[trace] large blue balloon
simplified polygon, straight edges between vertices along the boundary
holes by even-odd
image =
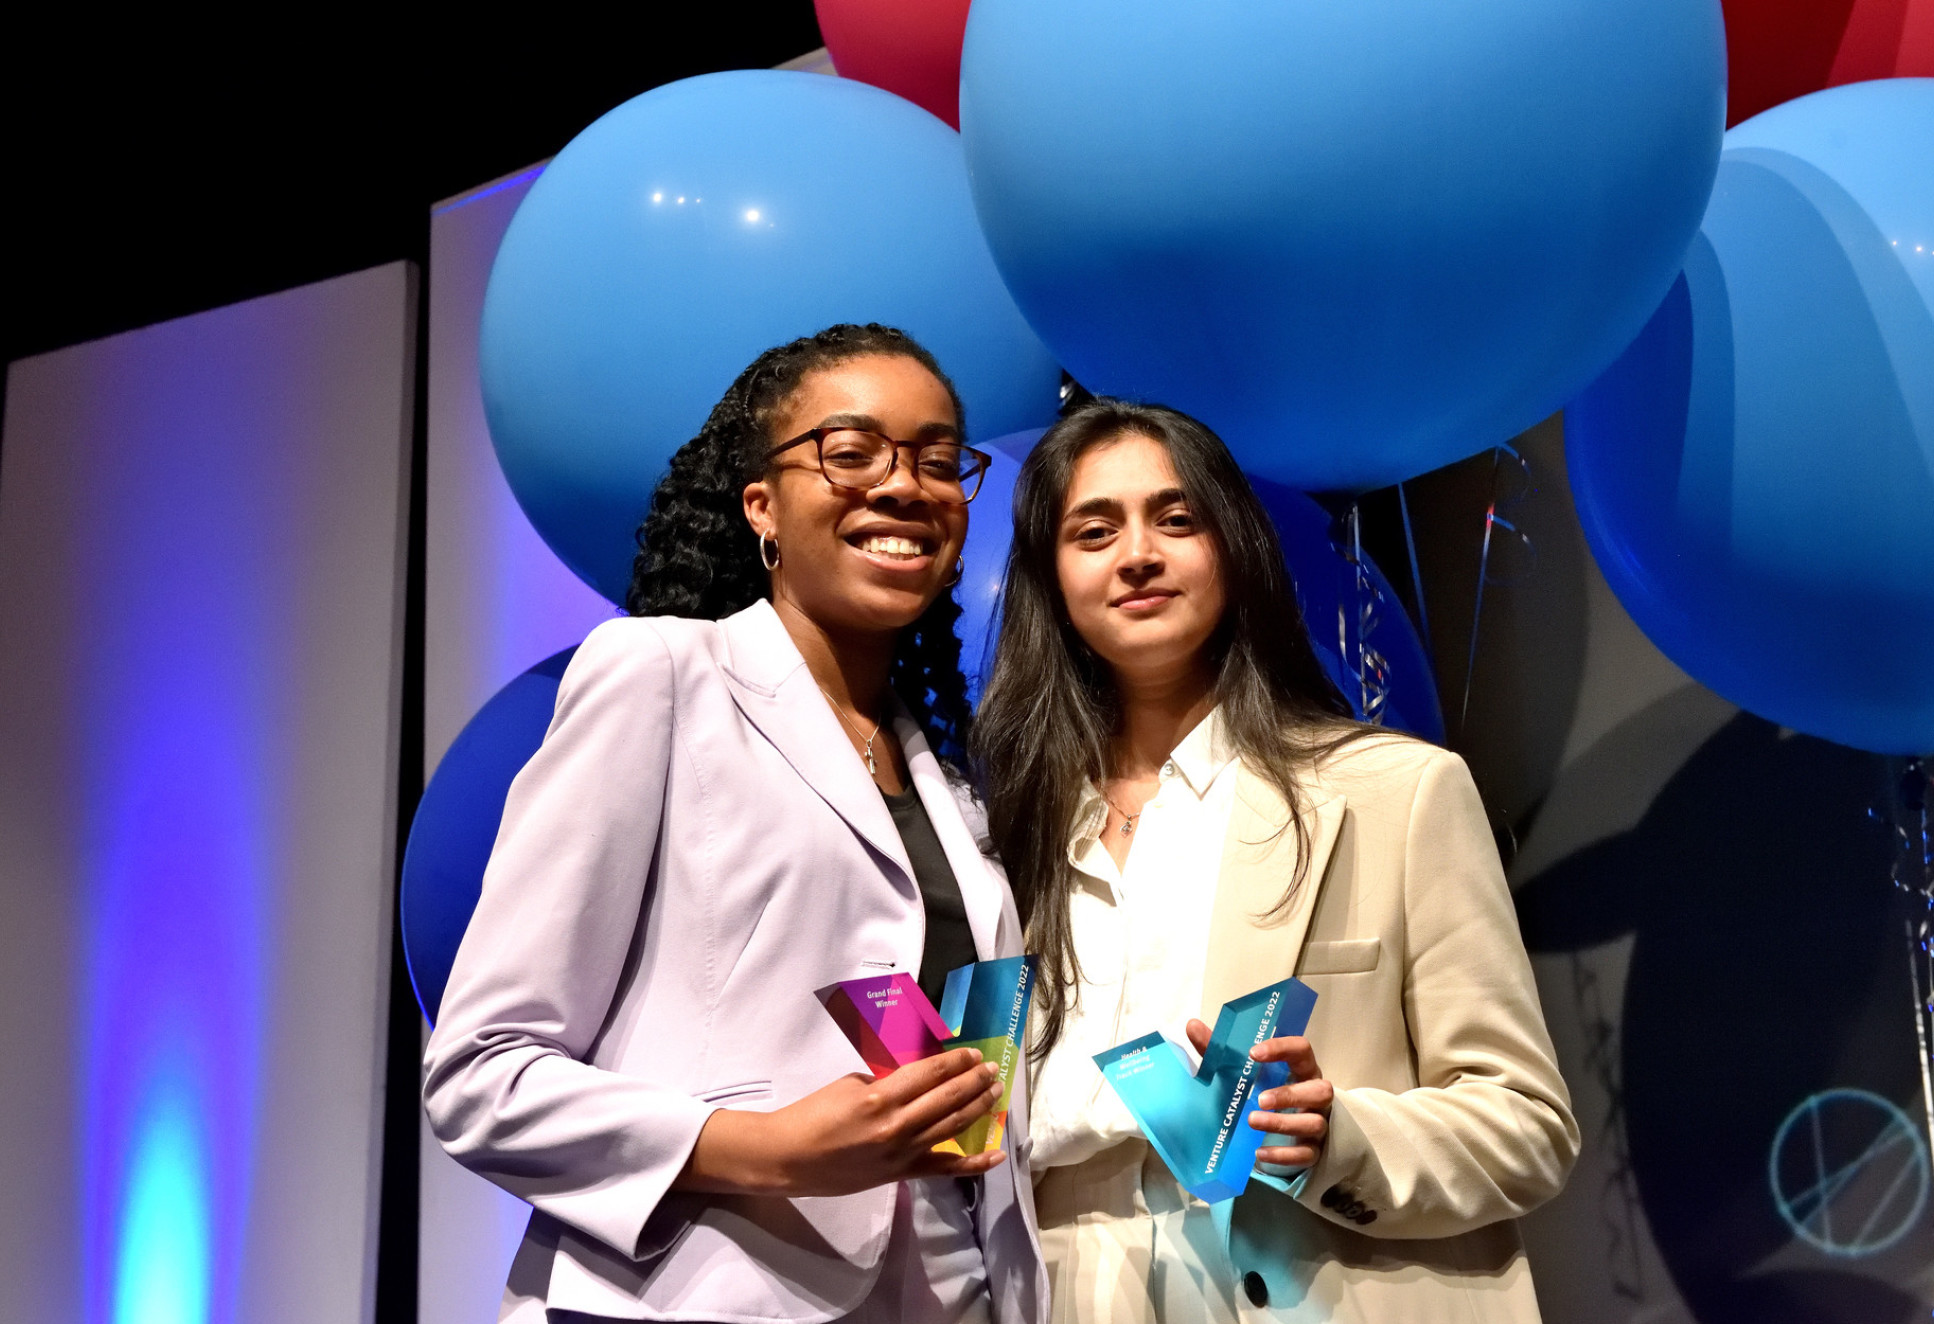
[[[423,1015],[433,1024],[455,956],[480,895],[485,867],[492,851],[511,782],[541,744],[553,715],[559,683],[576,647],[559,652],[513,679],[474,715],[445,754],[419,802],[410,830],[402,871],[400,909],[406,961]]]
[[[1630,350],[1566,411],[1569,477],[1588,541],[1612,588],[1651,641],[1699,681],[1750,711],[1801,731],[1861,748],[1900,755],[1934,750],[1934,164],[1934,79],[1898,79],[1838,87],[1778,106],[1730,132],[1710,208],[1678,284]]]
[[[1218,0],[975,0],[967,29],[961,88],[962,129],[977,207],[997,264],[1027,317],[1072,374],[1090,389],[1171,404],[1212,424],[1250,472],[1307,490],[1362,489],[1395,482],[1504,441],[1559,407],[1621,352],[1670,287],[1709,194],[1725,118],[1725,56],[1719,0],[1493,0],[1480,6],[1392,0],[1321,4]]]
[[[742,70],[671,83],[626,102],[588,127],[544,170],[510,225],[493,268],[483,314],[480,371],[491,433],[509,483],[536,529],[574,572],[615,602],[629,582],[634,533],[672,452],[696,432],[730,382],[760,351],[839,321],[882,322],[907,330],[932,350],[962,391],[971,429],[986,437],[1052,420],[1060,371],[1002,287],[974,218],[957,134],[927,112],[878,88],[817,74]]]

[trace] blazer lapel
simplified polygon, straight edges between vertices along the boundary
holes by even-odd
[[[1211,914],[1201,1016],[1212,1027],[1224,1003],[1295,974],[1309,926],[1347,806],[1342,795],[1312,787],[1312,800],[1305,817],[1310,852],[1309,865],[1287,907],[1275,912],[1296,873],[1298,838],[1282,799],[1269,784],[1245,769],[1241,771]]]
[[[739,710],[781,754],[805,782],[874,850],[898,868],[903,888],[915,887],[906,850],[881,794],[854,753],[838,717],[819,688],[770,604],[762,601],[722,621],[730,659],[722,669]]]
[[[895,728],[914,783],[957,881],[979,959],[988,960],[999,956],[999,931],[1003,905],[1002,891],[966,824],[952,786],[917,723],[903,711],[896,717]]]

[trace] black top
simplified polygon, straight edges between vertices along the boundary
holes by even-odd
[[[959,885],[916,789],[911,788],[897,795],[881,791],[906,849],[923,902],[926,920],[925,937],[918,984],[935,1008],[939,1009],[947,976],[952,970],[978,960]]]

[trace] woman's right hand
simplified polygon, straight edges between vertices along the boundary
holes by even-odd
[[[997,1148],[973,1157],[933,1152],[933,1146],[954,1136],[995,1107],[1002,1093],[995,1068],[977,1050],[962,1048],[915,1062],[877,1080],[858,1073],[844,1077],[770,1114],[721,1108],[710,1115],[674,1188],[695,1192],[789,1196],[843,1195],[907,1179],[980,1175],[1005,1159]]]

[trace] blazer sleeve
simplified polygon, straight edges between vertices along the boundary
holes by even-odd
[[[1298,1192],[1299,1202],[1328,1219],[1367,1235],[1390,1238],[1442,1238],[1525,1213],[1559,1192],[1578,1154],[1579,1133],[1545,1025],[1511,899],[1477,790],[1461,758],[1441,753],[1430,760],[1416,786],[1404,849],[1403,906],[1407,962],[1404,1002],[1419,1084],[1403,1093],[1362,1087],[1337,1090],[1326,1147]]]
[[[425,1105],[435,1136],[456,1160],[555,1219],[635,1257],[644,1225],[679,1173],[714,1105],[585,1062],[612,1006],[638,930],[662,814],[674,732],[674,671],[665,643],[644,620],[619,620],[600,626],[585,640],[562,679],[553,720],[542,746],[512,784],[477,908],[460,947],[426,1053]]]

